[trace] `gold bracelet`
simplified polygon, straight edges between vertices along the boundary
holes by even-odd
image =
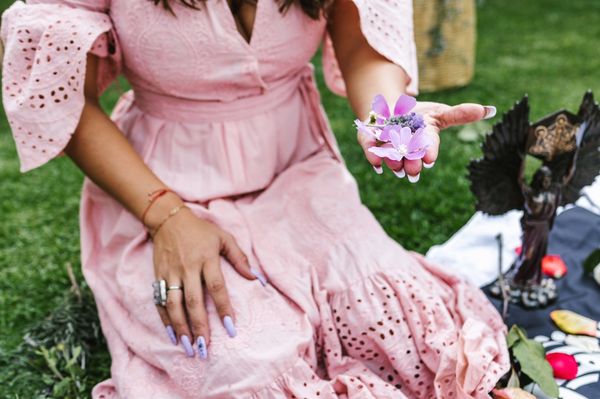
[[[181,204],[171,209],[166,217],[151,231],[149,231],[150,236],[153,238],[157,233],[162,226],[172,217],[177,214],[180,210],[184,208],[188,208],[189,209],[185,204]]]

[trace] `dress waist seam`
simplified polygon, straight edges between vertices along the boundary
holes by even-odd
[[[122,96],[114,111],[113,116],[126,112],[131,106],[136,106],[142,113],[168,121],[176,122],[199,123],[224,122],[248,119],[269,112],[275,112],[280,106],[298,94],[309,112],[309,121],[312,133],[323,138],[333,157],[338,161],[343,162],[340,152],[321,104],[320,95],[315,84],[314,69],[311,64],[307,64],[291,77],[273,85],[257,95],[245,97],[229,102],[192,100],[143,90],[134,91],[130,90]]]

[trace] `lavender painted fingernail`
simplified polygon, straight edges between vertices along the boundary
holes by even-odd
[[[378,174],[381,175],[383,173],[383,169],[382,166],[373,166],[374,171]]]
[[[186,335],[182,335],[181,338],[181,342],[188,357],[193,357],[194,355],[194,351],[191,344],[189,337]]]
[[[208,352],[206,342],[204,337],[200,336],[199,338],[198,336],[197,342],[199,357],[204,360],[206,360],[208,355]]]
[[[228,335],[232,338],[236,336],[237,334],[233,321],[233,319],[229,316],[225,316],[223,319],[223,324],[226,330]]]
[[[424,162],[423,161],[423,166],[424,168],[429,169],[433,167],[435,163],[435,162],[428,163]]]
[[[496,115],[497,111],[495,106],[484,106],[485,111],[485,115],[483,119],[490,119],[494,117]]]
[[[258,270],[254,268],[251,268],[250,270],[253,275],[257,278],[262,285],[262,286],[266,286],[267,284],[267,280],[263,273]]]
[[[171,325],[167,325],[166,328],[167,333],[172,343],[175,345],[177,344],[177,340],[176,335]]]

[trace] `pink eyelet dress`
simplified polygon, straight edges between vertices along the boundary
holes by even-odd
[[[207,0],[199,12],[173,2],[176,17],[147,0],[40,0],[15,3],[2,14],[1,36],[6,46],[3,64],[3,100],[24,173],[61,154],[78,124],[84,102],[83,85],[88,51],[101,57],[98,83],[102,90],[122,72],[134,88],[122,96],[110,116],[152,171],[179,194],[198,216],[212,221],[233,234],[253,266],[267,275],[269,285],[243,279],[223,258],[222,267],[233,305],[238,336],[229,339],[210,299],[206,297],[211,332],[208,361],[186,357],[181,346],[171,344],[152,301],[152,245],[141,223],[87,177],[84,182],[80,212],[82,269],[95,297],[102,327],[112,359],[111,376],[94,387],[92,399],[337,398],[484,398],[509,367],[503,321],[481,292],[392,241],[360,200],[355,180],[344,165],[322,107],[309,61],[322,43],[325,79],[332,90],[343,95],[345,90],[323,19],[311,20],[296,5],[281,15],[275,0],[259,0],[253,34],[249,44],[241,37],[225,0]],[[416,92],[417,75],[410,0],[353,0],[360,13],[362,32],[374,49],[408,71],[410,92]]]

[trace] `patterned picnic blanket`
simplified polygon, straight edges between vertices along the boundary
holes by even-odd
[[[510,305],[507,320],[507,326],[517,324],[527,330],[528,335],[543,343],[547,352],[554,351],[573,354],[579,365],[578,377],[570,381],[558,380],[561,399],[600,399],[600,340],[596,338],[584,339],[566,334],[557,329],[549,316],[550,311],[557,309],[571,310],[587,317],[600,321],[600,287],[590,275],[584,274],[582,265],[585,258],[593,249],[600,247],[600,216],[581,207],[575,207],[558,215],[549,240],[549,254],[559,254],[568,266],[568,273],[561,279],[556,281],[559,292],[559,298],[554,304],[544,309],[536,310],[527,310],[515,305]],[[538,398],[547,398],[537,387],[529,387]],[[501,310],[501,301],[494,298],[489,299]]]

